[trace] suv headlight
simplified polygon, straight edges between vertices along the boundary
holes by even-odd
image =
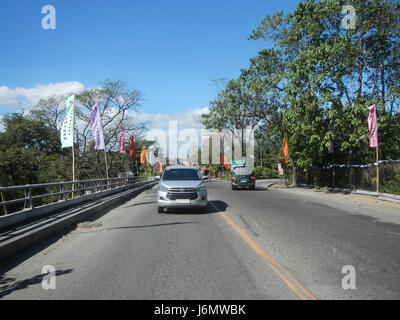
[[[197,191],[201,192],[206,190],[206,187],[203,185],[199,187],[198,186]]]
[[[159,190],[161,192],[168,192],[169,191],[168,187],[164,186],[166,185],[160,184],[159,187],[158,191]]]

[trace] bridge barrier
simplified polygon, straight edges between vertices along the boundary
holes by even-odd
[[[0,234],[0,261],[19,252],[36,243],[44,240],[50,236],[72,227],[81,221],[88,217],[103,211],[121,203],[154,186],[158,182],[152,178],[148,180],[129,185],[112,190],[101,192],[84,197],[78,198],[64,202],[70,206],[76,205],[85,201],[94,200],[94,201],[79,206],[75,209],[50,216],[43,220],[25,225],[15,228],[11,227],[5,232]],[[59,209],[60,203],[56,203],[47,206],[45,211],[48,212],[48,208]],[[42,208],[35,208],[36,212]],[[7,216],[0,218],[6,218]]]
[[[116,193],[121,192],[150,181],[154,181],[154,177],[129,177],[125,178],[116,178],[88,180],[69,182],[64,182],[41,184],[6,187],[0,187],[0,192],[4,193],[23,190],[25,194],[25,197],[0,202],[0,207],[18,203],[24,203],[24,209],[20,211],[6,215],[0,216],[0,230],[15,225],[22,223],[27,220],[45,215],[63,209],[89,201],[95,200]],[[57,201],[53,203],[35,207],[34,200],[41,199],[51,197],[57,197]],[[60,191],[34,195],[32,191],[41,189],[50,190],[58,189]],[[78,186],[77,190],[74,186]]]

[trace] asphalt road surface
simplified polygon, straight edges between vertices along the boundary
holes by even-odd
[[[34,246],[0,265],[0,299],[255,299],[400,299],[400,212],[389,221],[383,222],[375,217],[377,213],[350,209],[311,199],[306,196],[259,186],[255,191],[244,190],[232,191],[227,181],[214,181],[207,183],[210,203],[206,214],[185,210],[157,214],[155,188],[104,214],[79,225],[76,229]],[[54,283],[44,278],[43,266],[54,266],[56,276]],[[47,283],[51,288],[46,290],[43,285]]]

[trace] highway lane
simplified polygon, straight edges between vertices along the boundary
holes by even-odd
[[[3,276],[0,295],[4,299],[297,299],[297,297],[273,271],[266,267],[264,261],[255,253],[249,250],[247,245],[224,221],[216,212],[212,205],[217,205],[222,211],[226,205],[221,201],[211,201],[206,215],[185,210],[169,214],[157,214],[155,200],[155,190],[150,190],[92,222],[82,225],[71,233],[7,271]],[[44,265],[53,265],[58,272],[55,290],[43,290],[41,283],[41,270]]]
[[[400,249],[400,211],[389,210],[360,208],[349,204],[330,201],[323,202],[277,189],[264,190],[260,188],[255,192],[244,190],[232,193],[226,182],[218,182],[218,197],[229,203],[228,213],[234,222],[255,239],[258,245],[283,265],[299,282],[303,284],[319,299],[400,299]],[[356,273],[356,289],[343,290],[342,285],[343,275],[342,270],[346,265],[354,266]],[[378,220],[379,215],[383,220],[390,216],[390,222]]]
[[[157,214],[155,200],[155,190],[150,190],[100,217],[80,226],[60,239],[54,239],[30,249],[0,267],[0,299],[313,299],[400,299],[400,289],[399,262],[400,224],[379,222],[365,213],[354,212],[281,191],[259,187],[256,191],[231,191],[229,183],[222,181],[207,182],[210,201],[206,215],[186,210],[164,214]],[[42,269],[43,265],[52,265],[57,269],[56,290],[44,290],[42,286]],[[355,266],[356,274],[356,289],[343,290],[342,285],[342,268],[347,265]]]

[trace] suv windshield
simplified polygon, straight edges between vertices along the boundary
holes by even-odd
[[[199,175],[198,171],[193,169],[167,169],[164,173],[162,179],[162,180],[166,181],[171,180],[178,180],[197,181],[202,179]]]

